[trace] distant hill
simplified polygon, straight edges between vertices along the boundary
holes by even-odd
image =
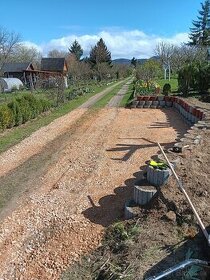
[[[119,64],[126,65],[130,65],[131,61],[130,59],[122,58],[118,58],[120,59],[116,59],[112,60],[113,64]],[[141,64],[145,63],[148,59],[137,59],[138,63]],[[154,56],[149,59],[159,60],[159,57],[158,56]]]
[[[112,60],[113,64],[118,64],[129,65],[131,61],[130,59],[122,58],[118,58],[120,59],[116,59]]]

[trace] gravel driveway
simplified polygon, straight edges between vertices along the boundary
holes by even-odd
[[[17,168],[13,170],[9,162],[1,163],[1,168],[8,164],[8,168],[3,169],[0,180],[1,188],[6,188],[12,185],[14,189],[23,188],[24,190],[15,201],[11,199],[5,207],[7,210],[0,227],[0,279],[58,279],[63,269],[74,260],[78,260],[80,255],[84,254],[97,247],[100,243],[104,228],[123,217],[124,202],[131,197],[133,183],[139,178],[141,173],[139,168],[159,150],[154,142],[159,142],[164,146],[170,145],[179,136],[186,132],[187,127],[183,122],[180,116],[174,110],[167,110],[107,108],[94,112],[90,112],[86,109],[80,108],[61,118],[64,127],[59,126],[58,120],[37,132],[4,155],[15,163]],[[25,149],[20,152],[23,144]]]

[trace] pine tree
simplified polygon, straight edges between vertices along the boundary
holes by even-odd
[[[100,63],[105,63],[109,65],[110,65],[112,61],[111,60],[111,52],[108,50],[106,45],[102,38],[100,38],[100,39],[95,46],[91,49],[90,54],[89,60],[92,66],[94,66]]]
[[[137,60],[134,56],[131,60],[130,64],[131,62],[131,66],[132,65],[136,68],[138,60],[137,62]]]
[[[199,16],[196,18],[199,20],[194,20],[192,23],[194,27],[190,28],[191,33],[190,33],[189,37],[191,41],[190,40],[189,45],[209,46],[210,44],[210,0],[206,0],[203,4],[202,2],[201,5],[202,8],[199,12]]]
[[[73,53],[78,61],[79,61],[81,57],[83,54],[83,50],[78,42],[75,40],[72,44],[70,48],[69,47],[69,51],[72,55]]]

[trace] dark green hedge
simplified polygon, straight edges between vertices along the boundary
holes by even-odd
[[[45,99],[37,98],[34,95],[30,94],[26,94],[21,97],[15,98],[9,103],[6,105],[7,104],[0,105],[0,128],[4,130],[4,129],[14,127],[12,126],[17,126],[27,122],[28,120],[36,118],[38,115],[49,110],[52,107],[51,102]]]

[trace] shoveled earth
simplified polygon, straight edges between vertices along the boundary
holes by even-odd
[[[13,199],[5,205],[6,211],[0,227],[0,279],[58,279],[62,271],[74,260],[78,260],[79,256],[96,248],[100,243],[104,228],[123,217],[123,207],[126,200],[131,197],[131,193],[134,180],[138,179],[139,168],[153,155],[157,153],[158,149],[156,142],[160,142],[165,147],[169,146],[188,129],[179,116],[174,110],[133,109],[135,110],[113,108],[87,112],[83,116],[81,120],[74,125],[67,127],[65,134],[57,139],[52,140],[36,157],[30,159],[14,170],[0,178],[1,188],[5,188],[13,183],[15,188],[19,187],[26,190],[19,196],[14,209],[9,207]],[[43,134],[37,135],[36,142],[40,140]],[[13,158],[18,152],[14,147]]]

